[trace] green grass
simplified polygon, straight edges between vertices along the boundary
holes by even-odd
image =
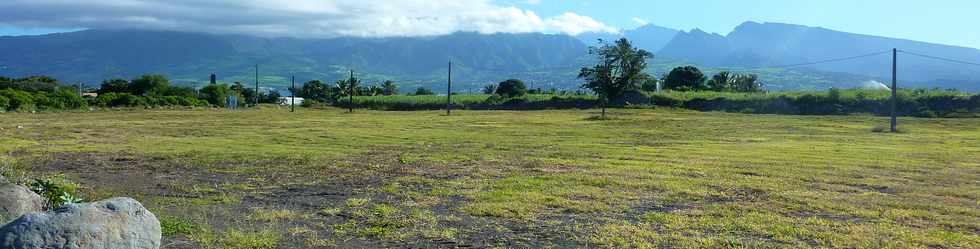
[[[185,233],[201,247],[250,248],[301,247],[317,244],[344,247],[377,247],[390,243],[451,241],[489,247],[555,246],[564,245],[622,248],[705,247],[980,248],[980,162],[980,119],[899,118],[902,134],[872,132],[873,128],[889,124],[887,118],[867,116],[794,116],[737,114],[675,110],[613,109],[609,120],[590,120],[596,110],[552,111],[459,111],[448,117],[441,111],[392,112],[357,110],[352,115],[338,109],[288,111],[270,107],[257,110],[235,111],[196,110],[184,111],[155,110],[80,113],[0,114],[0,164],[15,175],[45,176],[61,173],[82,186],[82,196],[132,195],[165,218],[168,236]],[[98,157],[78,161],[83,167],[52,170],[47,163],[71,155],[122,155],[143,160],[129,165]],[[95,168],[124,173],[135,170],[147,176],[145,186],[125,182],[93,181]],[[183,224],[190,220],[207,220],[195,230]],[[511,244],[478,239],[492,234]],[[160,195],[160,185],[179,195]]]

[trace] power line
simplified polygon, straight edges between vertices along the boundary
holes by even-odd
[[[789,68],[805,66],[821,64],[837,62],[846,61],[887,54],[893,52],[890,50],[886,50],[888,51],[883,51],[872,53],[854,56],[838,58],[822,60],[818,61],[802,63],[781,65],[768,66],[758,67],[745,68],[734,70],[737,71],[744,71],[762,69],[785,68]]]
[[[976,63],[959,60],[940,57],[921,54],[907,51],[903,50],[899,50],[899,52],[906,54],[932,59],[944,61],[954,63],[965,64],[967,65],[980,66],[980,63]]]

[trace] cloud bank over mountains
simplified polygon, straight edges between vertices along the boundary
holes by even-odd
[[[147,29],[204,32],[228,34],[243,34],[272,37],[322,38],[343,36],[364,37],[407,37],[445,35],[456,32],[503,33],[522,33],[537,32],[575,35],[586,32],[619,33],[618,29],[598,21],[591,17],[569,12],[556,16],[540,17],[532,11],[511,6],[502,6],[487,0],[295,0],[288,1],[272,0],[9,0],[0,1],[0,26],[106,29]]]

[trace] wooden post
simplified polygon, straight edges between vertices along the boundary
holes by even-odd
[[[349,94],[349,113],[353,113],[353,105],[354,85],[354,80],[353,82],[354,76],[354,71],[350,69],[350,77],[348,82]]]
[[[257,106],[259,101],[259,88],[258,83],[259,85],[258,76],[258,64],[256,64],[255,67],[255,95],[253,99],[253,106]]]
[[[892,77],[892,85],[891,89],[892,93],[891,100],[891,127],[890,131],[893,133],[897,132],[897,87],[897,49],[893,49],[893,54]]]
[[[446,112],[447,110],[447,116],[451,115],[452,103],[452,62],[450,61],[448,65],[449,65],[448,69],[447,86],[447,107]]]
[[[296,91],[295,84],[295,77],[296,76],[292,75],[291,80],[291,90],[290,88],[291,96],[290,104],[291,108],[291,112],[295,112],[295,89]]]

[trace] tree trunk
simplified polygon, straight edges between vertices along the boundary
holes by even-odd
[[[606,106],[604,103],[602,106],[601,118],[604,119],[606,118]]]

